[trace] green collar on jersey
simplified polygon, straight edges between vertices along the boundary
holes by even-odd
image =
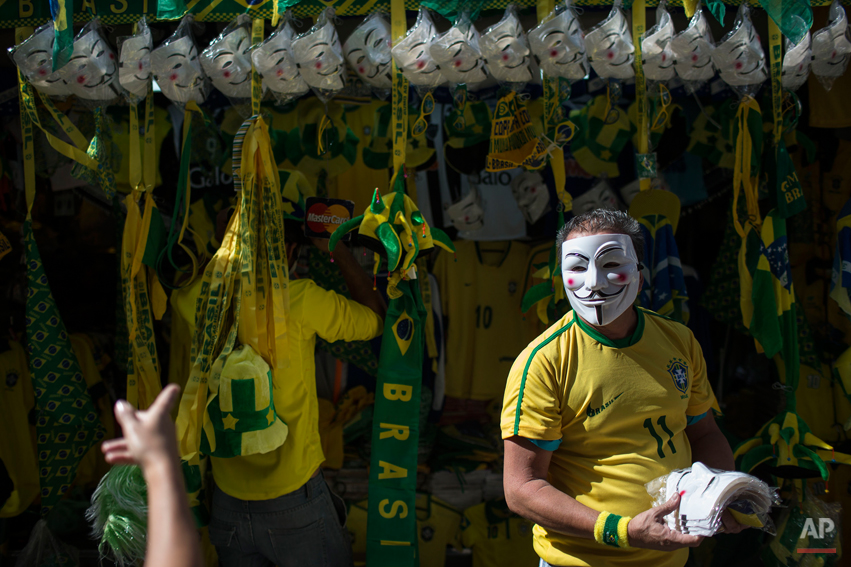
[[[604,345],[616,349],[629,347],[634,345],[642,338],[645,322],[643,310],[638,308],[634,308],[637,315],[637,324],[635,330],[631,336],[616,340],[610,339],[602,334],[597,329],[586,322],[574,312],[574,318],[577,322],[580,328],[590,337]]]

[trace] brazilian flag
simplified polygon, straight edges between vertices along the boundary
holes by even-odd
[[[642,271],[645,280],[639,299],[642,306],[655,312],[685,324],[689,317],[688,298],[681,264],[672,226],[669,220],[664,215],[648,215],[638,219],[645,237],[645,251]]]
[[[52,70],[56,71],[62,67],[69,61],[73,51],[73,44],[74,40],[73,29],[73,1],[69,0],[49,0],[49,6],[54,25],[54,40],[52,58]]]
[[[830,293],[830,297],[834,299],[846,314],[851,316],[851,198],[843,207],[837,218],[837,240],[833,266]]]

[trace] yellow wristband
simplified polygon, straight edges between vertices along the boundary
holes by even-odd
[[[623,517],[603,511],[599,514],[594,526],[594,538],[598,543],[614,547],[625,548],[629,548],[628,533],[628,524],[632,517]]]
[[[603,536],[603,532],[606,520],[610,515],[610,513],[604,511],[599,514],[594,526],[594,539],[598,542],[596,543],[604,544]]]
[[[633,518],[629,517],[621,517],[618,523],[617,529],[618,537],[618,546],[621,548],[629,548],[628,533],[628,527],[629,521]]]

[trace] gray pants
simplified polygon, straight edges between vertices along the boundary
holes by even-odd
[[[211,543],[216,547],[220,567],[302,567],[308,565],[318,567],[351,567],[353,563],[349,535],[345,527],[346,508],[341,498],[331,493],[321,473],[294,492],[275,499],[259,501],[244,501],[232,497],[215,488],[209,532]]]

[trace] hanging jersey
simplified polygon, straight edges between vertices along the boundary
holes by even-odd
[[[520,310],[529,246],[519,242],[487,242],[455,241],[457,260],[450,254],[442,253],[436,261],[433,272],[438,281],[444,315],[447,320],[446,396],[485,400],[501,397],[512,362],[534,336],[535,331],[533,318],[524,319]]]
[[[538,558],[533,545],[532,522],[514,514],[508,509],[504,499],[484,502],[465,510],[462,528],[462,545],[473,550],[473,567],[513,567],[523,565],[533,567],[538,564]]]
[[[702,350],[687,327],[639,307],[637,325],[632,336],[616,341],[606,338],[571,311],[528,346],[514,363],[506,387],[501,420],[502,438],[516,436],[545,441],[565,439],[552,454],[548,477],[553,486],[594,510],[633,517],[653,506],[644,484],[674,470],[692,465],[691,450],[685,431],[688,416],[698,416],[709,410],[715,399],[708,382]],[[671,553],[637,549],[618,549],[601,546],[594,541],[562,535],[535,525],[535,551],[552,565],[682,566],[687,559],[687,549]]]
[[[34,396],[27,358],[21,345],[15,341],[8,341],[9,350],[0,353],[0,387],[3,393],[0,397],[0,456],[6,468],[13,485],[12,493],[5,503],[0,502],[0,518],[14,517],[23,512],[33,501],[39,493],[39,479],[34,447],[35,447],[34,428],[30,427],[28,415],[34,406]]]

